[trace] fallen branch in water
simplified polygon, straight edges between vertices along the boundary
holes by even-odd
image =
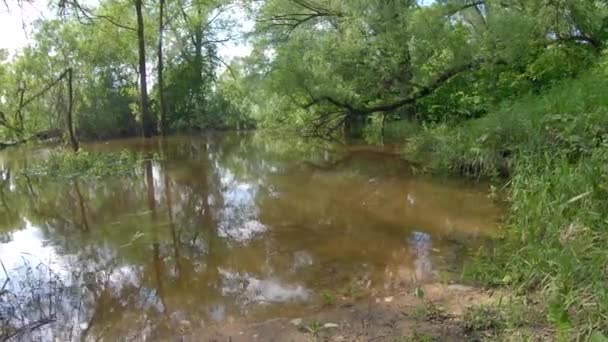
[[[19,328],[12,332],[2,336],[1,335],[2,341],[7,341],[11,339],[25,334],[31,332],[48,324],[55,322],[55,319],[51,318],[45,318],[29,323]]]
[[[0,150],[10,147],[19,146],[17,145],[23,144],[33,139],[39,140],[40,141],[44,141],[53,139],[61,137],[62,132],[59,130],[47,130],[45,131],[38,132],[27,138],[17,140],[5,142],[0,142]]]

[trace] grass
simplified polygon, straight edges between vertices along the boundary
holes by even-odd
[[[417,320],[434,321],[440,321],[438,322],[444,321],[447,317],[443,309],[431,302],[426,302],[425,302],[413,308],[413,309],[409,314],[412,318]]]
[[[105,152],[103,153],[89,152],[81,150],[76,153],[68,150],[58,150],[51,152],[48,158],[43,158],[27,169],[23,172],[31,176],[42,176],[59,179],[69,179],[77,177],[94,179],[115,176],[123,176],[143,173],[144,163],[146,159],[141,156],[125,150],[118,153]],[[156,156],[150,156],[149,160],[159,158]]]
[[[328,291],[324,291],[321,293],[321,297],[322,301],[324,307],[327,307],[335,305],[336,301],[337,300],[335,295],[332,292]]]
[[[498,307],[482,305],[482,306],[471,307],[466,311],[463,319],[465,331],[468,333],[476,333],[483,332],[491,334],[489,335],[494,335],[505,328],[505,318],[503,317],[504,313]]]
[[[608,229],[608,100],[608,68],[601,65],[587,74],[554,87],[541,96],[529,95],[514,103],[506,104],[484,117],[457,125],[442,124],[423,128],[419,134],[410,138],[405,153],[408,158],[424,163],[432,172],[458,174],[474,178],[490,178],[506,182],[506,197],[509,204],[509,211],[503,236],[478,254],[479,258],[465,270],[465,276],[491,286],[508,286],[517,294],[526,297],[540,297],[542,310],[538,312],[536,321],[544,321],[554,329],[561,340],[585,340],[591,336],[608,335]],[[493,323],[472,319],[472,327]],[[503,330],[509,326],[497,326]]]

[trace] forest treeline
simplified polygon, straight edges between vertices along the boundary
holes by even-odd
[[[37,21],[32,36],[34,42],[11,58],[4,52],[0,66],[0,141],[16,141],[66,130],[66,112],[73,115],[76,135],[84,139],[218,129],[269,128],[328,138],[362,138],[381,143],[386,136],[406,144],[405,156],[418,160],[429,171],[507,180],[504,188],[509,209],[503,238],[482,253],[478,264],[464,273],[487,285],[509,286],[527,298],[522,306],[505,309],[499,327],[520,333],[548,326],[561,339],[584,339],[593,335],[599,342],[608,331],[608,262],[606,225],[608,221],[608,68],[608,1],[604,0],[211,0],[102,0],[94,7],[76,0],[58,0],[52,4],[57,18]],[[220,46],[239,35],[244,22],[254,23],[246,38],[252,50],[248,56],[226,60],[219,54]],[[73,71],[72,97],[65,81],[57,77],[69,69]]]
[[[318,136],[360,135],[366,125],[380,122],[382,126],[404,119],[420,123],[457,122],[481,117],[506,102],[531,93],[539,94],[564,79],[574,78],[601,58],[607,30],[605,1],[560,0],[498,1],[446,0],[425,2],[410,0],[371,1],[309,0],[176,0],[172,1],[102,0],[95,6],[76,0],[59,0],[50,4],[55,18],[37,20],[31,33],[32,43],[10,59],[6,50],[0,57],[0,136],[8,139],[64,129],[68,102],[67,85],[62,81],[38,95],[70,67],[74,74],[74,118],[77,134],[85,138],[106,138],[115,136],[212,129],[254,127],[283,127]],[[220,46],[241,36],[243,22],[255,23],[252,31],[244,33],[253,50],[250,56],[227,59],[218,53]],[[6,6],[24,6],[24,1]]]

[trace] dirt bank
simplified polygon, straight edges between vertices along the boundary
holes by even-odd
[[[462,319],[468,307],[490,304],[498,300],[498,295],[485,290],[459,285],[433,285],[424,285],[421,291],[408,289],[389,297],[375,297],[361,302],[338,301],[333,307],[320,309],[316,315],[300,318],[281,318],[259,323],[236,323],[206,327],[200,331],[191,331],[185,341],[291,341],[295,342],[317,341],[458,341],[478,339],[470,335],[469,329]]]

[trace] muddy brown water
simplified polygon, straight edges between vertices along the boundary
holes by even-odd
[[[236,133],[165,139],[129,139],[84,145],[86,151],[127,151],[161,156],[145,166],[142,173],[93,181],[81,179],[63,181],[24,176],[22,171],[49,155],[48,148],[9,149],[0,153],[0,259],[7,273],[0,269],[0,284],[5,284],[0,299],[0,337],[19,333],[14,339],[39,340],[74,340],[163,339],[208,325],[301,316],[343,297],[361,298],[373,294],[389,293],[404,284],[436,281],[464,262],[462,247],[473,247],[497,231],[500,208],[487,197],[487,185],[417,176],[415,167],[383,149],[346,147],[264,134]]]

